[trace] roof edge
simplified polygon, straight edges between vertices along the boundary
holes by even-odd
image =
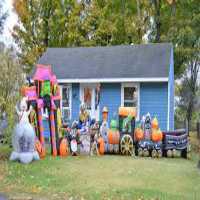
[[[153,78],[104,78],[90,79],[92,78],[84,79],[58,79],[58,83],[96,83],[98,82],[103,83],[107,82],[105,83],[109,83],[126,82],[168,82],[169,80],[169,78],[167,77],[163,77],[157,78],[159,77],[155,77]]]

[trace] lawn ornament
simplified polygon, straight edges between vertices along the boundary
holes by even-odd
[[[76,121],[75,120],[72,124],[72,125],[69,137],[70,142],[70,146],[71,154],[74,156],[78,155],[78,142],[79,132],[77,128],[78,128],[78,122]]]
[[[83,102],[80,107],[79,120],[79,129],[83,129],[87,126],[88,126],[90,118],[88,111],[87,112],[86,106]]]
[[[39,160],[39,156],[37,151],[35,149],[35,133],[33,128],[29,122],[29,115],[32,109],[31,105],[28,111],[27,110],[27,98],[23,97],[20,103],[20,111],[16,105],[16,110],[19,118],[19,122],[15,127],[12,140],[12,143],[14,150],[11,154],[10,159],[11,161],[15,161],[17,160],[21,162],[22,163],[27,164],[33,161],[34,160]]]
[[[135,120],[136,112],[135,108],[131,107],[120,107],[119,110],[119,122],[120,140],[120,152],[124,155],[133,155],[134,147],[134,138]]]
[[[151,122],[151,117],[149,113],[146,114],[146,115],[142,117],[141,126],[139,129],[136,129],[135,134],[135,138],[139,137],[138,136],[138,132],[142,130],[144,134],[143,138],[139,140],[137,138],[136,145],[136,154],[140,156],[143,156],[148,157],[146,156],[158,157],[158,158],[162,157],[162,133],[158,127],[158,122],[157,118],[154,118]]]
[[[99,135],[99,123],[95,121],[94,122],[91,126],[90,129],[91,142],[90,155],[93,156],[94,154],[99,155],[98,141],[100,133]]]
[[[144,139],[144,131],[143,133],[142,127],[141,129],[139,125],[135,130],[135,141],[140,141]]]
[[[108,119],[108,108],[104,106],[102,112],[102,121],[107,121]]]
[[[108,137],[108,122],[107,121],[103,121],[101,126],[100,129],[100,135],[103,137],[104,141],[104,149],[105,153],[109,152],[109,148]]]
[[[163,154],[168,157],[180,157],[178,156],[185,158],[190,158],[190,151],[191,153],[190,145],[188,137],[188,135],[185,129],[178,129],[180,130],[170,131],[163,131]]]
[[[119,153],[119,148],[120,134],[118,129],[117,128],[117,121],[115,120],[111,120],[110,125],[110,129],[108,131],[108,136],[109,152],[112,153]]]
[[[159,127],[158,121],[156,117],[154,117],[151,123],[152,129],[158,129]]]
[[[63,138],[61,133],[62,129],[61,115],[60,106],[60,99],[61,101],[60,91],[57,82],[56,77],[51,70],[51,66],[47,65],[37,65],[35,73],[33,77],[33,84],[29,86],[23,87],[22,92],[24,96],[28,98],[28,104],[32,105],[34,111],[31,115],[30,120],[34,127],[36,131],[38,138],[37,145],[39,153],[41,158],[45,156],[45,146],[44,133],[43,120],[44,112],[47,117],[50,129],[51,152],[53,156],[58,155],[61,151],[60,145],[62,144],[62,150],[67,149],[67,145],[64,149],[63,145],[66,145],[65,139],[62,143],[61,141]],[[40,141],[41,145],[38,144]],[[41,151],[40,146],[42,149]]]
[[[98,147],[98,151],[100,155],[103,155],[105,151],[105,147],[104,140],[102,136],[100,136],[97,141]]]

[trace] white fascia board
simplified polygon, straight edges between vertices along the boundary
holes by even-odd
[[[169,78],[167,77],[163,77],[157,78],[157,77],[155,78],[108,78],[92,79],[58,79],[58,82],[61,83],[100,83],[107,82],[105,83],[122,82],[168,82]]]

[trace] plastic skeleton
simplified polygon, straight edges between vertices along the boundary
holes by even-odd
[[[100,123],[96,122],[91,126],[91,146],[90,155],[93,156],[95,152],[96,155],[99,155],[98,144],[98,140],[100,136],[99,129],[99,124]]]

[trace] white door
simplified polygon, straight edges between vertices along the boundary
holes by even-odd
[[[100,91],[99,84],[95,83],[81,83],[80,86],[80,97],[81,103],[83,103],[85,104],[87,109],[89,112],[92,119],[97,119],[95,120],[99,121],[99,97],[100,97],[99,93]]]

